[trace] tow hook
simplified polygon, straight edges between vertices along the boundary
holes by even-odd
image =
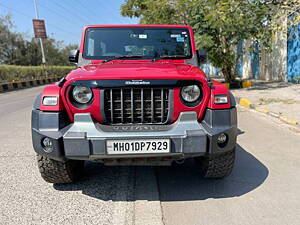
[[[175,162],[180,165],[184,163],[185,162],[185,158],[178,158],[180,159],[176,159]]]

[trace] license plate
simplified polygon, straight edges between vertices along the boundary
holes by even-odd
[[[170,151],[170,140],[168,139],[147,139],[143,140],[107,140],[106,145],[108,154],[129,154],[160,153],[169,153]]]

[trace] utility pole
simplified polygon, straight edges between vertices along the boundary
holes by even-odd
[[[38,38],[40,43],[42,56],[42,63],[44,66],[46,62],[44,50],[42,39],[43,38]],[[39,19],[39,15],[38,10],[36,3],[36,0],[33,0],[35,10],[36,18],[37,19]]]

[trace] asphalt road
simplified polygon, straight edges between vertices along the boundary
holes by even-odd
[[[300,224],[300,134],[291,131],[289,127],[276,120],[260,114],[239,108],[239,132],[236,165],[232,175],[223,180],[204,180],[198,174],[197,169],[190,160],[182,166],[151,168],[153,167],[104,167],[95,163],[86,163],[86,177],[76,184],[62,185],[54,185],[46,183],[42,180],[38,171],[34,152],[31,145],[30,122],[31,107],[34,97],[43,89],[40,87],[0,94],[0,224],[135,224],[152,225],[156,224],[175,225],[189,224],[193,225],[228,224],[265,224],[280,225],[284,224],[293,225]]]

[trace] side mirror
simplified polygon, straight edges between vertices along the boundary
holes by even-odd
[[[197,50],[197,54],[199,66],[200,65],[207,63],[207,51],[205,50]]]
[[[72,63],[78,63],[79,54],[79,50],[71,50],[69,53],[69,62]]]

